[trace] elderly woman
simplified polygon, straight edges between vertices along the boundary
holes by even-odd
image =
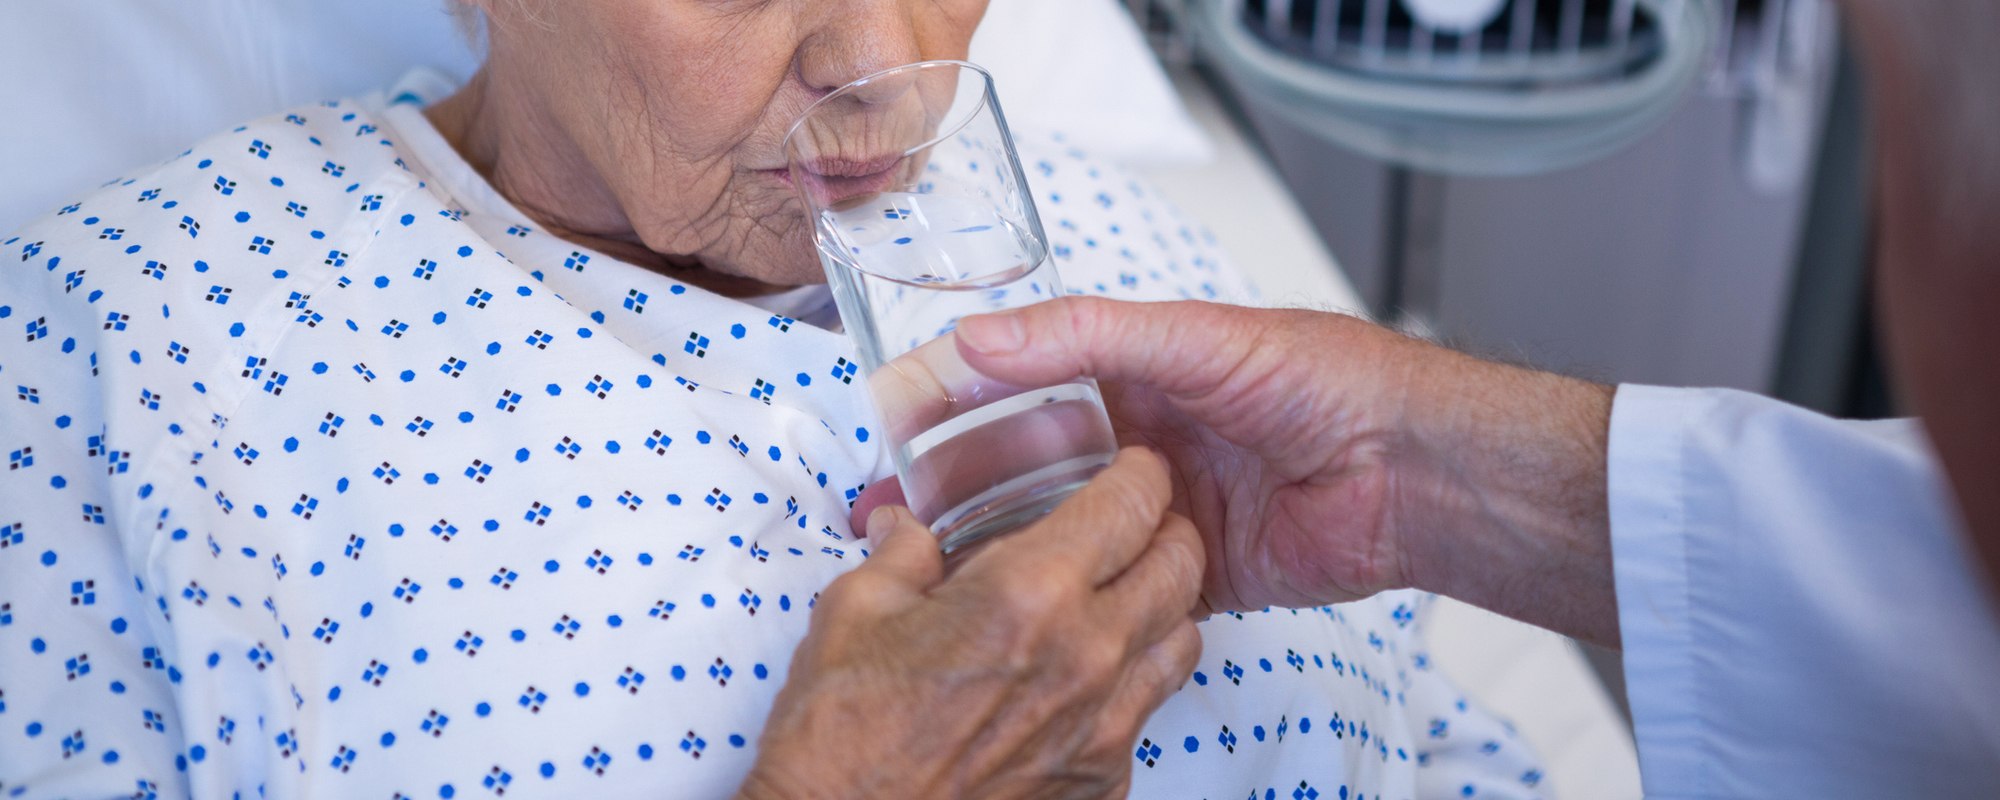
[[[984,1],[488,0],[488,63],[456,93],[419,75],[385,94],[288,111],[242,126],[87,196],[5,239],[0,311],[11,332],[0,365],[17,394],[5,411],[0,510],[0,791],[32,797],[883,796],[1399,797],[1531,795],[1538,776],[1510,732],[1462,702],[1430,668],[1411,635],[1416,598],[1392,595],[1317,611],[1224,614],[1193,629],[1201,546],[1169,506],[1168,478],[1156,457],[1133,450],[1059,513],[1071,527],[1101,519],[1103,535],[1076,542],[1030,527],[945,574],[934,542],[904,511],[878,511],[863,542],[847,521],[860,488],[890,472],[783,167],[781,135],[812,100],[855,77],[908,61],[962,56]],[[1241,295],[1216,253],[1139,184],[1071,153],[1031,154],[1037,190],[1071,286],[1128,299]]]

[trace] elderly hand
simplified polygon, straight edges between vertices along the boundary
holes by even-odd
[[[1043,521],[982,546],[947,576],[936,538],[904,508],[883,505],[867,518],[876,549],[867,562],[820,593],[809,634],[798,651],[760,741],[759,759],[739,796],[745,800],[879,797],[1064,798],[1123,797],[1131,777],[1133,743],[1143,722],[1190,674],[1201,647],[1192,619],[1203,567],[1201,542],[1188,520],[1167,511],[1171,493],[1165,463],[1142,449],[1130,449]]]
[[[1476,359],[1343,315],[1297,310],[1260,310],[1193,302],[1141,304],[1066,297],[1011,313],[963,319],[956,332],[959,354],[977,372],[1012,385],[1045,385],[1082,375],[1100,378],[1121,443],[1154,447],[1170,460],[1176,491],[1173,509],[1190,517],[1207,541],[1206,601],[1216,610],[1318,605],[1414,584],[1602,643],[1616,641],[1604,475],[1610,388]],[[894,484],[872,486],[856,509],[897,500]]]

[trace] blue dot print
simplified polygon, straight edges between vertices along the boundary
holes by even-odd
[[[164,162],[101,166],[124,177],[101,186],[22,187],[63,199],[0,241],[0,685],[0,781],[26,796],[117,792],[142,797],[597,797],[629,786],[672,799],[725,795],[740,785],[824,590],[872,556],[849,519],[864,491],[894,476],[891,436],[871,408],[867,376],[826,284],[773,259],[789,219],[761,209],[726,263],[633,264],[553,224],[571,209],[511,203],[432,128],[422,109],[453,89],[421,74],[375,93],[286,109],[220,129]],[[1203,623],[1200,663],[1129,745],[1132,797],[1330,799],[1343,793],[1536,797],[1543,774],[1528,743],[1452,689],[1415,633],[1427,598],[1398,591],[1336,607],[1223,615]],[[1069,292],[1124,300],[1248,302],[1255,296],[1210,235],[1130,174],[1023,123],[1014,136],[1045,233],[1047,258]],[[884,247],[911,256],[940,235],[991,236],[977,219],[928,231],[919,208],[864,208]],[[953,138],[917,170],[940,193],[997,167],[1001,142]],[[965,292],[967,305],[994,309],[1023,301],[1011,285]],[[714,200],[670,181],[648,190],[669,207]],[[366,64],[380,55],[364,46],[332,60]],[[800,283],[746,293],[743,279]],[[955,321],[925,318],[925,337]]]

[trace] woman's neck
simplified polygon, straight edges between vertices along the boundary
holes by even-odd
[[[746,297],[770,294],[790,289],[708,269],[696,258],[656,252],[645,246],[616,197],[599,177],[595,167],[573,141],[524,105],[503,99],[518,94],[491,91],[492,74],[482,69],[459,91],[422,112],[450,146],[502,196],[546,232],[565,240],[728,297]]]

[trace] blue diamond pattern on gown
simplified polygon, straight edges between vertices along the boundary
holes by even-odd
[[[846,526],[850,500],[892,469],[824,290],[750,302],[728,299],[553,237],[498,197],[447,146],[401,91],[290,110],[234,129],[88,193],[0,241],[0,587],[0,796],[724,797],[741,781],[819,590],[869,553]],[[1133,742],[1134,796],[1203,798],[1536,796],[1541,774],[1524,744],[1433,672],[1416,635],[1427,599],[1402,593],[1330,608],[1223,615],[1206,623],[1199,671]],[[1137,180],[1047,137],[1027,136],[1022,147],[1061,270],[1074,292],[1137,300],[1251,298],[1215,243]]]

